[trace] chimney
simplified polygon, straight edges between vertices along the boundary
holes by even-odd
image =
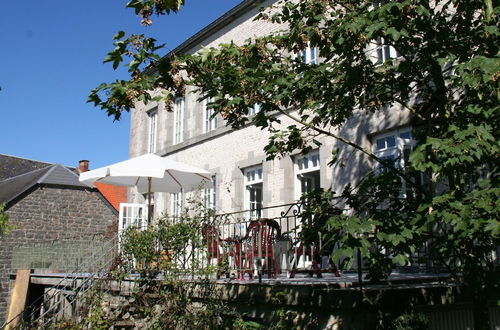
[[[80,173],[87,172],[89,169],[89,161],[87,160],[80,160],[79,163],[78,172]]]

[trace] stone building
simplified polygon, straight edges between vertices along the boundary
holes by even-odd
[[[196,101],[199,95],[188,89],[174,101],[173,111],[167,111],[164,104],[153,102],[146,105],[139,102],[131,113],[130,158],[150,152],[208,170],[212,173],[213,188],[204,191],[209,205],[221,213],[256,209],[295,202],[304,193],[319,187],[332,189],[339,192],[349,183],[353,184],[376,165],[361,153],[331,138],[319,138],[322,146],[305,155],[297,151],[282,159],[266,160],[264,149],[270,134],[250,124],[237,130],[225,126],[221,117],[211,118],[212,110],[207,108],[205,103]],[[401,109],[388,109],[375,115],[356,114],[336,133],[349,140],[375,152],[382,158],[397,158],[405,148],[411,148],[413,144],[409,127],[409,113]],[[203,47],[212,47],[232,41],[238,44],[249,38],[266,35],[283,27],[282,26],[254,19],[261,7],[268,6],[276,2],[247,0],[241,3],[177,47],[172,53],[195,53]],[[160,194],[155,194],[155,213],[174,215],[179,212],[180,194]],[[397,56],[392,49],[382,49],[375,44],[372,50],[374,61],[378,61],[377,56]],[[306,62],[321,61],[314,49],[308,48],[301,54]],[[335,166],[327,166],[336,148],[340,148],[339,159]],[[129,194],[129,201],[143,203],[143,197],[137,194]],[[279,117],[284,128],[291,122],[289,118]],[[258,105],[248,111],[250,117],[260,110]],[[261,216],[274,216],[271,210],[263,210]]]
[[[34,269],[38,272],[68,272],[76,270],[81,262],[89,255],[102,253],[106,242],[115,236],[117,228],[117,212],[99,191],[80,183],[76,173],[59,164],[53,164],[18,175],[0,182],[0,203],[6,203],[6,211],[9,217],[9,223],[15,226],[13,231],[0,239],[0,325],[5,321],[9,298],[9,276],[19,269]]]

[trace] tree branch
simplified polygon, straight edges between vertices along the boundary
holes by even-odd
[[[306,122],[290,114],[289,112],[282,109],[277,110],[282,114],[302,125],[306,127],[316,131],[322,134],[329,136],[350,146],[357,150],[362,152],[370,158],[382,164],[388,168],[402,178],[413,187],[418,190],[422,194],[427,196],[427,192],[421,189],[421,187],[414,183],[402,170],[397,168],[389,162],[384,161],[373,153],[350,141],[340,136]]]

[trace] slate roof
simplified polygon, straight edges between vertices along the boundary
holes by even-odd
[[[66,186],[84,188],[89,188],[88,186],[80,182],[78,175],[62,165],[58,164],[53,164],[40,169],[38,169],[19,175],[18,175],[6,180],[0,181],[0,203],[4,202],[8,203],[12,201],[34,186],[41,184]]]
[[[52,169],[50,173],[47,173],[50,169],[55,164],[2,154],[0,154],[0,204],[4,202],[8,202],[13,200],[36,184],[50,184],[83,187],[88,187],[79,182],[77,169],[73,167],[59,165],[58,168]],[[119,203],[127,201],[127,188],[102,184],[97,186],[98,190],[117,212],[119,209]],[[74,176],[69,175],[68,171],[74,174]],[[64,172],[62,168],[69,170]],[[44,182],[38,182],[40,178]],[[15,178],[17,180],[9,180]]]
[[[23,158],[0,154],[0,181],[22,174],[38,169],[41,169],[51,165],[50,163],[42,162]]]

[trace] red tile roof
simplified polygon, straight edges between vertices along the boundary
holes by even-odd
[[[127,187],[117,186],[96,182],[95,185],[96,187],[110,203],[118,212],[120,203],[123,203],[127,201]]]

